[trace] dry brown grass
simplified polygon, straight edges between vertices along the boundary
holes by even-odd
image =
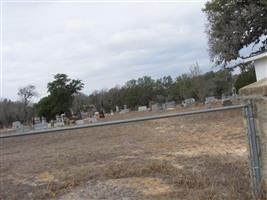
[[[117,126],[86,129],[18,138],[1,141],[0,152],[2,161],[0,167],[1,184],[0,191],[0,199],[13,200],[18,198],[22,200],[41,199],[73,199],[77,200],[94,199],[121,199],[125,197],[132,199],[155,199],[159,200],[168,199],[202,200],[207,199],[226,200],[242,200],[251,199],[247,152],[246,147],[246,132],[243,126],[241,111],[229,111],[222,113],[213,113],[197,116],[168,119]]]
[[[179,188],[179,190],[173,190],[168,196],[169,198],[180,199],[233,199],[251,199],[250,191],[246,191],[249,187],[249,175],[247,169],[246,163],[239,162],[235,163],[225,163],[218,159],[206,156],[208,157],[198,158],[206,161],[204,165],[198,167],[200,168],[195,170],[189,169],[179,169],[167,162],[157,162],[153,161],[150,163],[129,163],[113,164],[107,167],[104,176],[108,179],[116,178],[117,179],[129,177],[161,177],[167,184],[172,185],[173,188]],[[158,196],[153,198],[159,198]]]

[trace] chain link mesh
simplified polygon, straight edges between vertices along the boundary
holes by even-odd
[[[32,136],[5,139],[1,144],[1,199],[75,199],[79,200],[92,199],[205,199],[251,199],[246,129],[244,127],[241,110],[229,110],[229,111],[209,113],[197,115],[162,119],[158,120],[111,126],[76,130]],[[126,115],[118,115],[113,119],[131,117]]]

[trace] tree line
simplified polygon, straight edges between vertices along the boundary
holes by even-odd
[[[260,47],[251,50],[249,55],[254,55],[262,52],[267,51],[267,0],[246,1],[232,0],[212,0],[205,3],[203,10],[207,18],[206,30],[208,38],[209,51],[211,61],[217,66],[221,66],[221,70],[216,72],[212,71],[201,74],[197,65],[192,66],[189,73],[173,78],[168,76],[158,79],[153,79],[147,76],[137,79],[130,80],[122,86],[117,86],[110,89],[95,91],[88,96],[80,92],[84,85],[80,80],[70,80],[66,74],[55,75],[55,80],[48,84],[48,95],[35,104],[30,103],[31,98],[36,95],[34,86],[28,86],[19,90],[20,101],[15,102],[5,99],[0,99],[0,126],[9,126],[14,121],[18,120],[25,123],[29,122],[33,116],[45,116],[48,120],[54,119],[56,114],[66,113],[69,117],[72,113],[77,114],[93,105],[98,110],[102,109],[108,112],[115,109],[115,106],[123,107],[124,104],[133,109],[140,105],[147,105],[152,101],[158,102],[175,101],[179,103],[187,98],[194,98],[198,101],[204,101],[205,96],[213,96],[220,97],[223,95],[230,95],[234,84],[238,92],[238,89],[250,83],[256,81],[255,72],[253,67],[248,67],[238,58],[243,58],[239,51],[251,45],[255,46],[256,44]],[[232,68],[238,66],[241,68],[241,74],[233,76],[230,70],[225,67]]]
[[[199,102],[205,102],[205,97],[212,96],[219,98],[226,96],[232,95],[233,86],[237,92],[242,87],[256,81],[255,72],[254,67],[250,66],[242,69],[241,74],[237,75],[233,75],[230,69],[222,69],[216,72],[212,70],[201,75],[198,65],[196,64],[190,67],[190,72],[181,75],[175,78],[167,76],[157,79],[153,79],[149,76],[145,76],[140,78],[127,81],[123,86],[117,86],[110,89],[106,89],[95,91],[88,96],[81,94],[76,95],[74,105],[75,111],[79,110],[76,102],[84,102],[86,101],[90,104],[95,105],[98,110],[103,110],[107,112],[111,110],[115,110],[118,105],[121,109],[125,104],[129,108],[135,110],[139,106],[149,106],[149,102],[165,103],[163,102],[174,101],[179,104],[183,102],[185,99],[192,98]]]
[[[127,81],[123,86],[116,86],[112,88],[95,91],[88,95],[82,93],[81,91],[84,86],[81,80],[70,79],[66,74],[56,74],[53,81],[47,84],[48,96],[41,98],[38,103],[31,103],[31,98],[37,95],[34,86],[30,85],[19,89],[18,94],[20,100],[16,102],[10,100],[4,99],[0,101],[0,126],[10,126],[15,121],[19,121],[23,123],[31,123],[34,116],[44,117],[49,121],[53,119],[64,112],[66,116],[70,117],[73,115],[80,116],[81,112],[85,112],[92,107],[99,111],[102,110],[106,112],[115,111],[117,106],[123,109],[124,105],[133,110],[140,106],[148,106],[152,102],[156,102],[161,103],[171,101],[179,103],[188,98],[193,98],[199,102],[204,102],[206,96],[213,96],[220,98],[224,95],[226,96],[231,95],[233,85],[237,90],[245,85],[256,81],[255,72],[253,67],[248,67],[243,69],[241,74],[233,76],[231,70],[227,69],[222,69],[216,72],[212,71],[201,74],[197,63],[191,66],[189,73],[183,74],[175,78],[167,76],[158,79],[154,79],[148,76],[144,76],[140,78]]]
[[[196,74],[195,70],[190,73],[181,75],[174,79],[170,76],[165,76],[159,79],[153,79],[149,76],[145,76],[140,78],[127,81],[123,86],[117,86],[107,90],[94,91],[92,94],[88,96],[88,101],[92,104],[96,105],[97,109],[102,109],[106,111],[114,110],[116,106],[123,107],[123,105],[127,105],[131,109],[135,109],[139,106],[149,106],[149,102],[157,102],[161,103],[171,101],[179,103],[188,98],[194,98],[198,101],[203,102],[206,96],[215,96],[219,98],[223,95],[230,95],[231,93],[234,82],[234,78],[229,70],[225,69],[226,70],[220,70],[216,72],[211,71],[204,74]],[[75,98],[81,98],[78,94]]]

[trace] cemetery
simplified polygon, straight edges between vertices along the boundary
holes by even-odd
[[[0,134],[0,200],[138,200],[267,200],[267,6],[266,0],[249,1],[229,0],[214,0],[198,2],[182,1],[177,0],[163,6],[163,2],[132,2],[134,5],[103,1],[98,3],[85,1],[59,5],[55,2],[43,2],[39,5],[29,1],[15,2],[1,1],[1,43]]]
[[[236,88],[226,87],[233,90],[220,96],[209,95],[196,99],[192,96],[179,101],[158,97],[152,101],[142,101],[133,105],[123,101],[119,104],[106,109],[102,104],[92,103],[78,106],[80,112],[72,112],[73,107],[65,113],[34,117],[31,123],[24,123],[20,121],[13,121],[11,131],[1,132],[0,139],[4,141],[0,147],[1,153],[6,160],[0,168],[0,174],[2,178],[1,197],[8,200],[11,193],[23,200],[34,199],[55,199],[59,200],[72,199],[82,200],[93,199],[122,199],[126,197],[133,199],[181,199],[190,200],[195,198],[204,199],[208,196],[214,199],[252,199],[250,164],[248,144],[247,130],[257,130],[259,134],[265,133],[261,110],[266,108],[264,101],[258,100],[260,95],[266,95],[266,78],[241,89],[240,95],[236,93]],[[251,127],[253,111],[244,110],[247,98],[260,108],[256,109],[258,120],[254,128],[244,126],[244,119],[248,120]],[[254,169],[266,169],[266,158],[261,158],[262,163]],[[42,104],[40,113],[46,114],[46,104]],[[184,113],[197,113],[200,109],[203,113],[192,116]],[[154,119],[150,121],[142,120],[146,118]],[[159,114],[166,117],[158,118]],[[19,161],[19,166],[13,165]],[[135,119],[132,124],[127,123]],[[60,103],[55,109],[61,107]]]
[[[206,97],[205,100],[204,107],[203,107],[201,103],[197,102],[194,98],[185,99],[181,104],[177,104],[173,101],[170,102],[160,103],[155,102],[151,103],[149,107],[145,106],[138,106],[136,110],[130,110],[125,104],[121,110],[118,105],[116,108],[116,112],[110,111],[110,113],[106,113],[103,111],[96,111],[92,114],[90,111],[86,112],[81,112],[79,119],[75,116],[71,119],[65,116],[65,114],[57,115],[55,120],[48,121],[43,117],[34,117],[32,124],[28,125],[23,125],[20,121],[16,121],[12,123],[12,128],[5,132],[2,131],[1,135],[12,134],[12,131],[18,133],[22,133],[34,131],[64,127],[75,126],[83,125],[92,123],[96,123],[99,121],[106,121],[116,119],[122,119],[125,117],[129,116],[124,114],[130,113],[141,112],[150,112],[150,114],[156,113],[160,112],[181,111],[181,108],[198,109],[202,107],[204,108],[210,108],[233,105],[233,101],[235,105],[240,104],[240,100],[237,94],[233,95],[235,96],[224,97],[220,100],[212,96],[210,97]],[[122,114],[122,116],[116,116]],[[96,106],[92,105],[94,108]]]
[[[200,191],[197,195],[201,198],[211,194],[222,195],[221,198],[234,196],[238,199],[250,199],[249,174],[247,168],[246,133],[243,125],[241,109],[229,111],[177,118],[163,119],[138,123],[85,129],[69,130],[55,134],[53,132],[41,135],[34,135],[23,138],[9,138],[0,146],[1,154],[6,156],[0,171],[3,183],[0,191],[5,198],[7,190],[19,196],[21,200],[28,199],[31,192],[31,199],[75,199],[79,200],[92,199],[120,199],[124,196],[129,196],[135,199],[143,199],[147,198],[160,199],[166,196],[171,199],[193,199],[196,191]],[[128,108],[123,107],[124,113],[114,113],[96,121],[105,120],[115,120],[152,115],[158,112],[172,113],[174,110],[157,111],[154,105],[152,111],[134,111],[124,112]],[[179,112],[200,109],[206,106],[202,104],[195,104],[187,107],[179,106],[174,109]],[[85,118],[76,121],[76,125],[87,123],[95,123],[96,118]],[[12,165],[15,161],[21,163],[19,168]],[[206,174],[214,174],[212,179],[207,178]],[[56,123],[63,122],[60,115]],[[40,121],[36,127],[45,125]],[[172,108],[173,104],[167,105],[167,109]],[[13,126],[21,126],[17,121]],[[226,192],[221,194],[222,186]],[[214,185],[211,192],[210,184]],[[198,171],[192,172],[192,168]],[[177,190],[178,185],[181,190]],[[1,173],[4,169],[5,173]]]

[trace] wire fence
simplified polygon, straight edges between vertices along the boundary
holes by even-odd
[[[1,138],[1,157],[4,162],[1,166],[1,199],[47,199],[51,198],[62,199],[182,199],[252,199],[250,169],[252,169],[254,194],[258,191],[257,171],[255,165],[257,158],[249,159],[253,153],[253,120],[250,115],[250,111],[246,105],[235,106],[197,111],[192,111],[181,113],[171,113],[154,116],[149,116],[105,122],[67,129],[61,129],[50,131],[23,133],[24,138],[16,135]],[[243,112],[240,108],[245,108],[245,112],[248,118],[249,136],[247,138],[247,130],[243,123]]]

